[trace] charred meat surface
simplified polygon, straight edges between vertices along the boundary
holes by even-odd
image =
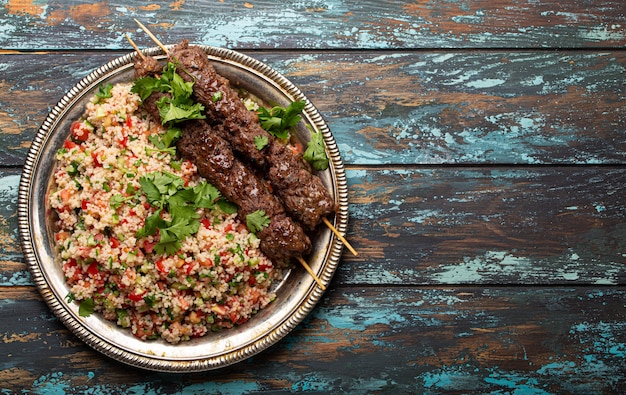
[[[225,197],[238,206],[238,217],[245,224],[247,215],[262,209],[270,219],[270,224],[257,233],[261,241],[261,250],[273,260],[282,261],[308,254],[311,249],[311,241],[299,224],[294,222],[287,214],[280,201],[270,191],[266,183],[254,173],[234,155],[230,143],[223,138],[225,132],[222,125],[212,126],[203,120],[185,121],[180,125],[183,133],[177,144],[178,151],[197,166],[199,174],[216,186]],[[157,76],[163,69],[153,57],[139,58],[135,64],[135,77]],[[156,102],[166,94],[155,92],[143,101],[144,107],[152,117],[159,120],[160,114]]]

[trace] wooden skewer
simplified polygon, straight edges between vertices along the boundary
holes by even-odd
[[[165,54],[169,53],[168,49],[154,36],[152,32],[139,21],[135,18],[134,19],[135,21],[146,34],[163,50]]]
[[[126,33],[126,38],[129,42],[130,44],[135,50],[141,58],[141,59],[145,59],[145,55],[142,53],[138,47],[130,37]]]
[[[323,217],[323,221],[326,225],[342,242],[350,251],[353,255],[357,256],[359,254],[358,253],[350,244],[339,232],[330,222],[326,217]]]
[[[303,258],[299,257],[298,258],[298,259],[301,264],[305,269],[313,278],[320,288],[325,292],[326,288],[319,278],[312,270],[310,267]]]

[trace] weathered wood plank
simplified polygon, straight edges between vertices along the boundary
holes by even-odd
[[[623,217],[626,212],[626,169],[574,167],[552,168],[453,168],[432,169],[349,169],[347,173],[349,185],[350,219],[348,237],[360,256],[354,257],[346,251],[333,284],[394,284],[398,285],[453,284],[626,284],[626,224]],[[0,173],[0,231],[3,251],[0,255],[0,285],[26,285],[32,281],[20,254],[15,210],[18,178],[17,171]]]
[[[77,1],[49,1],[44,3],[28,0],[4,2],[1,16],[4,28],[0,36],[0,47],[7,49],[111,49],[130,48],[122,34],[131,33],[138,42],[144,45],[150,41],[137,27],[133,18],[139,18],[165,42],[174,42],[184,38],[205,44],[237,48],[321,49],[365,48],[370,49],[499,47],[512,48],[558,48],[623,47],[626,43],[626,19],[623,2],[616,0],[597,0],[584,2],[551,0],[544,1],[520,0],[516,1],[504,0],[497,1],[471,0],[461,2],[442,0],[416,1],[298,1],[280,2],[260,0],[246,2],[197,0],[192,2],[177,1],[172,3],[132,1],[123,3],[108,0],[92,3]]]
[[[626,390],[626,337],[624,300],[626,291],[623,287],[600,288],[540,287],[425,288],[419,289],[396,288],[334,289],[327,293],[309,317],[288,336],[270,349],[242,363],[213,372],[182,375],[142,372],[107,359],[80,342],[56,320],[32,288],[0,288],[0,336],[3,340],[0,362],[0,382],[5,393],[57,393],[78,394],[88,390],[102,394],[133,393],[167,394],[176,393],[254,393],[264,391],[283,393],[412,393],[425,391],[439,393],[507,393],[515,389],[529,393],[620,393]]]
[[[626,142],[623,133],[626,128],[625,52],[565,52],[389,52],[311,53],[254,52],[250,54],[274,67],[298,85],[320,110],[334,134],[346,163],[363,165],[398,164],[614,164],[626,162]],[[7,94],[0,97],[0,147],[0,166],[18,166],[22,164],[31,140],[50,110],[68,90],[91,71],[125,52],[77,54],[24,54],[0,55],[0,66],[3,70],[0,86]]]
[[[361,255],[356,258],[346,254],[337,281],[349,283],[432,284],[554,284],[562,283],[623,284],[626,279],[626,227],[624,223],[626,172],[624,168],[581,168],[575,167],[553,168],[486,168],[399,169],[374,171],[365,169],[349,171],[351,212],[350,239]]]

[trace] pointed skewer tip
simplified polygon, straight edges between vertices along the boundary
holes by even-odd
[[[333,225],[328,219],[324,217],[323,221],[326,225],[342,242],[354,256],[358,256],[358,253],[350,244],[345,238]]]
[[[145,59],[145,55],[142,53],[138,47],[134,42],[129,36],[130,35],[126,34],[126,38],[129,42],[132,47],[134,48],[137,53],[141,58],[141,59]]]
[[[165,45],[161,43],[155,35],[145,26],[138,20],[135,17],[134,20],[145,33],[163,50],[165,54],[168,54],[169,52]]]
[[[299,257],[298,258],[298,259],[301,264],[305,269],[313,278],[319,287],[325,292],[326,288],[319,278],[312,270],[310,267],[303,258]]]

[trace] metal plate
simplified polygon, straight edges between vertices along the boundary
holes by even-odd
[[[309,314],[324,293],[307,272],[298,266],[294,266],[280,283],[276,284],[276,300],[243,325],[174,345],[161,340],[142,341],[134,337],[128,329],[122,329],[96,313],[86,318],[78,316],[78,303],[67,303],[65,298],[69,291],[54,248],[53,231],[46,199],[53,182],[52,173],[55,163],[54,155],[68,136],[70,123],[82,115],[86,103],[102,83],[132,81],[134,72],[132,59],[137,54],[129,54],[112,61],[92,72],[69,91],[52,110],[36,135],[26,159],[19,188],[18,207],[19,230],[24,255],[36,285],[44,299],[56,316],[80,339],[98,351],[114,359],[136,367],[162,372],[189,372],[210,370],[234,364],[261,352],[287,335]],[[303,120],[295,133],[301,142],[310,140],[310,133],[304,122],[317,132],[322,132],[330,160],[330,168],[319,175],[340,206],[333,223],[342,234],[346,231],[348,214],[347,185],[343,165],[336,143],[320,113],[295,85],[269,66],[245,55],[227,49],[201,46],[217,71],[231,82],[231,86],[244,89],[268,103],[286,106],[292,101],[303,100],[307,103],[303,113]],[[343,246],[331,231],[322,226],[312,237],[314,251],[306,260],[324,284],[328,285],[339,263]],[[143,52],[163,60],[165,56],[160,48],[150,48]]]

